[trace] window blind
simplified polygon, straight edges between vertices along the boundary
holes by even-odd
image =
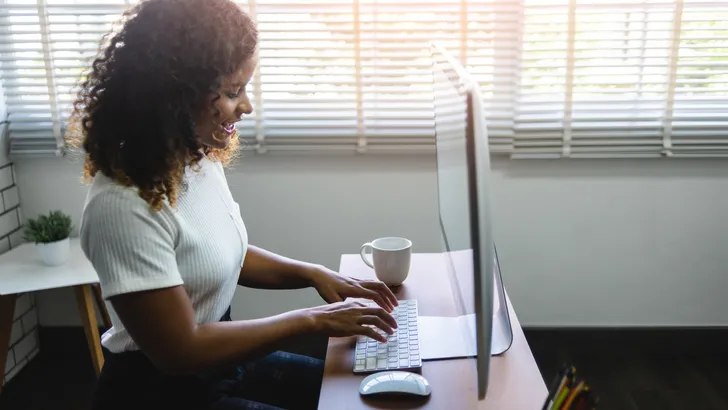
[[[123,1],[117,3],[80,1],[73,3],[50,0],[27,1],[6,0],[0,6],[0,75],[7,103],[10,156],[37,156],[60,155],[63,146],[62,138],[71,109],[74,87],[94,56],[101,38],[119,18],[126,6]]]
[[[271,0],[253,0],[241,3],[256,19],[260,33],[259,71],[255,79],[260,85],[253,85],[256,117],[243,123],[246,145],[264,151],[271,149],[338,149],[357,152],[430,149],[434,147],[434,121],[430,43],[435,40],[451,50],[467,63],[489,97],[489,114],[494,151],[510,152],[513,136],[512,120],[517,42],[519,2],[491,0],[444,1],[438,0],[321,0],[313,2]]]
[[[509,153],[513,135],[512,120],[514,81],[518,73],[512,70],[517,58],[517,22],[521,9],[517,2],[490,0],[447,1],[425,0],[322,0],[312,1],[251,0],[239,2],[257,21],[260,32],[260,63],[250,88],[255,113],[237,125],[245,147],[260,151],[321,149],[365,152],[376,151],[432,149],[434,140],[433,100],[429,50],[430,41],[439,41],[459,55],[482,83],[492,111],[492,140],[496,151]],[[96,1],[48,0],[5,0],[0,11],[0,58],[3,64],[0,68],[9,114],[11,150],[12,155],[55,155],[60,152],[65,123],[71,108],[74,86],[96,52],[99,39],[130,3],[119,0]]]
[[[514,151],[514,158],[709,156],[725,156],[728,139],[728,5],[725,1],[666,0],[525,0],[521,65],[522,69],[516,107]]]
[[[431,150],[434,146],[433,94],[428,44],[436,40],[460,59],[481,85],[492,152],[518,158],[556,158],[725,156],[728,152],[728,4],[723,0],[342,0],[248,0],[239,2],[257,22],[260,32],[260,61],[249,90],[256,111],[237,125],[245,147],[262,153],[273,150],[330,150],[350,152],[407,151]],[[59,155],[75,84],[96,53],[100,38],[134,0],[6,0],[0,3],[0,76],[7,103],[11,156]]]
[[[683,157],[728,156],[728,2],[722,0],[704,1],[686,0],[678,5],[683,17],[674,29],[679,35],[672,44],[676,56],[672,65],[671,82],[671,91],[667,99],[668,108],[664,133],[664,144],[670,155]]]

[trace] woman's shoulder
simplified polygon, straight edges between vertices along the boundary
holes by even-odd
[[[130,187],[119,184],[99,171],[94,177],[89,189],[84,206],[84,213],[89,212],[100,212],[102,213],[141,208],[145,206],[146,202],[139,195],[139,190],[135,187]]]
[[[158,211],[154,211],[151,207],[139,194],[139,190],[135,187],[123,186],[105,175],[99,172],[94,178],[87,195],[82,214],[82,229],[85,227],[96,226],[108,228],[115,223],[127,225],[151,224],[160,225],[168,230],[172,230],[174,223],[167,206]]]

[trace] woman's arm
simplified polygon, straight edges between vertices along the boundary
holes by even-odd
[[[268,289],[293,289],[309,287],[313,285],[312,275],[316,275],[317,265],[299,261],[281,256],[269,251],[250,245],[247,251],[238,281],[239,285],[253,288]]]
[[[298,261],[278,255],[254,246],[249,246],[238,281],[238,285],[256,288],[275,289],[292,289],[313,286],[325,301],[330,303],[342,301],[349,297],[370,299],[389,311],[393,310],[398,303],[396,298],[392,291],[380,281],[366,281],[345,277],[322,266]]]
[[[189,298],[182,285],[168,288],[123,294],[111,297],[110,301],[121,320],[135,342],[157,367],[164,372],[174,374],[194,374],[215,368],[224,364],[239,363],[277,350],[283,342],[293,337],[308,333],[320,333],[332,336],[366,335],[381,341],[386,341],[369,324],[392,334],[397,322],[381,308],[367,307],[357,302],[348,302],[294,311],[262,319],[197,324]]]
[[[150,212],[148,205],[132,190],[109,190],[94,196],[83,211],[82,249],[98,274],[104,293],[133,340],[158,368],[165,372],[179,374],[194,374],[226,364],[239,363],[275,350],[284,342],[297,335],[314,332],[331,336],[368,335],[379,340],[383,339],[367,324],[389,332],[396,323],[382,308],[374,309],[350,302],[305,309],[257,320],[198,324],[177,263],[175,244],[178,236],[177,225],[166,212]],[[260,265],[255,260],[250,266]]]

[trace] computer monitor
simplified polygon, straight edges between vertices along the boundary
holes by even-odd
[[[454,353],[449,356],[476,356],[478,395],[479,400],[484,400],[487,390],[491,354],[500,355],[510,348],[513,338],[493,232],[490,181],[490,157],[483,103],[479,85],[453,56],[437,44],[431,46],[433,75],[439,217],[449,275],[456,302],[464,340],[461,354]]]

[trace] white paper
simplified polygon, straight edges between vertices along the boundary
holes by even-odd
[[[420,347],[420,356],[422,360],[432,360],[454,358],[475,357],[477,353],[474,330],[475,328],[475,315],[466,315],[462,316],[454,317],[419,316],[418,320]]]

